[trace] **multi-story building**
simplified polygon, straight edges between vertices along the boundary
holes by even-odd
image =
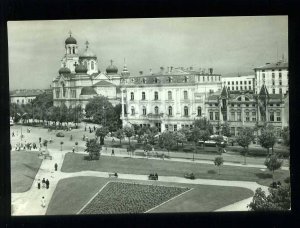
[[[16,90],[11,92],[10,97],[10,101],[11,103],[20,104],[26,104],[32,102],[36,97],[36,96],[45,92],[47,91],[38,89],[32,90],[27,90],[23,89],[25,90]]]
[[[175,131],[180,128],[185,127],[190,127],[196,117],[205,116],[205,100],[207,96],[221,89],[221,74],[213,74],[213,70],[211,67],[208,73],[180,68],[169,67],[166,71],[162,66],[159,73],[154,74],[151,70],[150,74],[144,75],[141,71],[139,76],[132,76],[124,77],[122,81],[122,85],[121,89],[123,93],[122,100],[123,107],[122,114],[123,125],[130,124],[134,124],[142,126],[156,126],[160,132],[166,130]]]
[[[255,92],[258,93],[260,87],[261,89],[262,85],[266,85],[267,90],[272,94],[286,94],[288,90],[288,63],[283,60],[280,61],[276,63],[267,63],[263,66],[254,68],[255,74],[256,85],[256,89]]]
[[[287,117],[285,111],[285,99],[279,94],[269,94],[265,85],[262,85],[259,94],[256,94],[252,91],[229,91],[226,86],[224,86],[221,93],[212,95],[208,97],[205,103],[209,121],[213,125],[215,133],[219,133],[220,126],[225,122],[229,123],[231,134],[234,136],[238,135],[242,127],[249,127],[262,126],[266,123],[272,124],[276,129],[278,136],[280,136],[282,128],[288,125]]]
[[[222,77],[222,86],[226,86],[228,90],[233,91],[254,91],[255,89],[255,75],[246,75],[248,76],[244,76],[226,77]]]
[[[110,65],[106,68],[106,72],[101,72],[98,65],[98,60],[96,54],[93,53],[89,47],[89,43],[86,41],[86,48],[80,53],[78,50],[77,40],[71,34],[65,41],[65,53],[62,60],[61,67],[59,70],[59,75],[53,79],[52,87],[53,93],[54,106],[59,106],[64,103],[67,107],[71,106],[73,107],[79,105],[84,109],[89,100],[95,96],[102,95],[107,97],[113,105],[120,103],[120,88],[119,88],[121,76],[118,72],[118,68],[114,66],[112,60]],[[126,67],[126,73],[129,73]]]

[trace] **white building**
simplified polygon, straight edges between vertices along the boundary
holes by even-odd
[[[85,49],[81,52],[79,52],[76,39],[71,34],[65,41],[65,53],[62,59],[61,66],[59,70],[59,75],[53,79],[52,87],[53,93],[54,106],[59,106],[64,104],[68,107],[71,106],[73,107],[79,105],[84,108],[90,99],[98,95],[102,95],[108,98],[113,105],[120,103],[120,88],[119,88],[121,76],[118,72],[118,68],[113,65],[113,61],[111,59],[111,64],[107,67],[105,72],[100,72],[99,63],[97,57],[91,50],[87,41],[85,44]]]
[[[254,91],[255,89],[255,75],[248,75],[246,76],[225,77],[222,77],[222,85],[223,87],[226,86],[228,90],[233,91]]]
[[[213,74],[213,68],[209,69],[209,73],[170,67],[165,71],[162,66],[160,72],[155,74],[151,72],[145,76],[141,71],[139,76],[129,76],[123,78],[121,90],[123,91],[122,102],[122,115],[123,125],[130,124],[135,124],[141,126],[156,126],[161,132],[165,130],[175,131],[182,127],[190,127],[196,117],[200,117],[205,115],[205,100],[207,96],[221,89],[221,75],[217,74]]]
[[[20,104],[26,104],[31,102],[35,99],[37,95],[44,93],[46,91],[37,89],[35,90],[18,90],[12,91],[12,93],[10,95],[10,101],[11,103]]]
[[[255,74],[256,85],[256,89],[255,92],[258,93],[259,87],[260,89],[264,83],[270,94],[286,94],[288,90],[288,63],[282,60],[276,63],[267,63],[263,66],[254,68]]]

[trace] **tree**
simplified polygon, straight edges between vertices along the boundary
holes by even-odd
[[[130,154],[131,157],[134,152],[135,150],[136,149],[134,145],[129,144],[129,147],[128,145],[127,150]]]
[[[230,137],[231,136],[229,123],[227,122],[226,122],[222,125],[221,129],[221,132],[223,136]]]
[[[97,128],[96,132],[95,133],[96,137],[99,138],[100,138],[100,145],[104,145],[104,140],[105,136],[109,133],[109,131],[107,127],[102,127],[104,126]]]
[[[290,146],[290,131],[289,127],[285,127],[282,131],[282,134],[284,145],[289,146]]]
[[[187,141],[191,141],[191,130],[188,128],[180,128],[178,132],[182,133],[185,137]],[[182,143],[182,148],[183,146],[183,141]]]
[[[172,134],[174,134],[174,137],[177,144],[177,150],[179,149],[178,146],[179,142],[180,144],[181,142],[183,147],[183,142],[187,141],[186,140],[186,138],[184,134],[184,133],[180,132],[182,131],[176,131]]]
[[[219,176],[220,174],[220,167],[223,163],[224,162],[223,157],[219,156],[220,157],[216,157],[214,161],[215,166],[218,166],[219,170]]]
[[[122,129],[120,129],[115,132],[115,137],[119,139],[120,141],[120,146],[122,144],[121,141],[123,138],[124,140],[124,133]]]
[[[267,157],[264,163],[267,168],[272,172],[272,178],[274,183],[274,171],[276,171],[276,170],[281,168],[283,161],[279,159],[278,159],[277,155],[272,155]]]
[[[286,185],[279,186],[278,188],[269,188],[269,194],[267,197],[264,191],[260,188],[256,189],[255,194],[253,198],[251,203],[247,207],[252,211],[264,211],[285,210],[289,210],[291,207],[291,197],[290,184],[286,184]]]
[[[61,147],[61,152],[62,150],[62,146],[64,143],[62,140],[60,143]]]
[[[223,136],[218,135],[217,137],[214,137],[214,141],[216,142],[216,145],[218,149],[219,153],[223,154],[222,153],[222,149],[227,145],[224,143]]]
[[[267,149],[269,155],[269,148],[272,148],[272,155],[273,153],[273,148],[276,142],[275,130],[273,126],[270,125],[265,127],[261,130],[261,134],[262,135],[258,136],[259,142],[262,147]]]
[[[238,135],[236,140],[239,146],[243,147],[244,151],[243,150],[244,160],[244,164],[246,164],[246,157],[248,153],[248,148],[250,144],[254,139],[253,129],[249,128],[244,128],[242,129],[241,130],[239,135]]]
[[[210,135],[213,134],[213,127],[210,123],[209,120],[208,120],[205,118],[200,118],[202,119],[198,119],[194,121],[194,126],[200,129],[201,130],[208,131]]]
[[[197,153],[197,145],[199,142],[201,136],[201,132],[200,128],[196,127],[194,127],[191,131],[191,139],[194,143],[193,158],[193,162],[194,160],[194,155],[196,151]]]
[[[176,142],[175,138],[173,133],[168,131],[166,131],[162,133],[159,138],[159,144],[161,148],[165,148],[168,152],[168,156],[169,156],[169,152],[175,144]]]
[[[200,138],[203,142],[203,148],[205,148],[205,143],[208,139],[209,141],[210,135],[210,131],[208,130],[201,130],[200,133]]]
[[[44,139],[46,140],[43,140],[43,146],[46,147],[47,150],[48,140]]]
[[[85,151],[89,153],[90,160],[99,160],[100,154],[101,146],[97,141],[96,139],[91,139],[86,142],[86,147]]]
[[[128,136],[129,144],[130,145],[131,145],[130,142],[130,138],[134,135],[134,131],[133,127],[127,126],[126,125],[123,129],[123,131],[126,136],[127,138]]]

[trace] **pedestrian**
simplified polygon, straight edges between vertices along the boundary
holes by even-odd
[[[114,153],[114,149],[112,149],[112,154],[110,155],[116,155]]]
[[[90,127],[89,132],[92,133],[92,129]]]
[[[46,183],[45,178],[43,178],[42,183],[42,188],[45,188]]]
[[[40,179],[38,179],[37,184],[37,188],[40,189]]]
[[[55,171],[57,171],[58,166],[56,162],[54,166],[55,167]]]
[[[85,125],[85,127],[85,132],[87,129]]]
[[[41,137],[39,137],[39,143],[41,143]]]
[[[70,135],[70,141],[72,141],[73,137],[74,136]]]
[[[95,132],[96,128],[94,125],[94,128],[93,126]]]
[[[46,205],[46,202],[44,196],[43,196],[41,201],[41,205],[44,209]]]
[[[13,131],[12,133],[12,137],[16,136],[15,135]]]
[[[112,143],[116,142],[115,141],[113,136],[112,139]]]
[[[75,150],[75,146],[73,146],[72,151],[74,154]]]
[[[49,189],[49,185],[50,183],[48,179],[45,181],[46,187],[46,189]]]

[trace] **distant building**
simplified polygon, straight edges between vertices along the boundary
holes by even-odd
[[[226,77],[222,77],[222,86],[226,86],[228,90],[233,91],[255,91],[255,75],[247,75],[249,76],[244,76]]]
[[[48,91],[44,90],[38,90],[40,89],[32,90],[28,90],[22,89],[24,90],[19,90],[11,91],[10,95],[10,99],[11,103],[20,104],[26,104],[32,102],[36,97],[36,96]]]
[[[191,127],[195,118],[205,116],[205,98],[221,89],[221,75],[212,73],[214,69],[210,68],[208,73],[201,71],[195,71],[191,68],[187,69],[169,67],[166,69],[162,67],[158,73],[153,73],[151,69],[149,74],[143,74],[143,72],[136,76],[123,76],[121,90],[123,91],[122,102],[122,115],[123,125],[128,124],[135,124],[141,126],[156,126],[161,133],[165,130],[175,131],[183,127]]]
[[[99,68],[99,63],[96,55],[90,50],[88,41],[85,43],[86,47],[82,52],[79,52],[76,39],[71,34],[65,41],[65,53],[62,60],[61,67],[58,72],[58,74],[54,79],[52,84],[53,94],[54,106],[59,106],[64,104],[68,107],[70,106],[74,107],[79,105],[84,109],[90,99],[96,96],[102,95],[108,98],[113,105],[120,103],[120,88],[119,88],[121,76],[118,72],[118,68],[114,66],[112,60],[110,65],[106,68],[106,72],[101,72]]]
[[[212,95],[208,97],[205,103],[208,115],[208,119],[214,128],[214,132],[218,134],[219,133],[221,124],[228,122],[230,126],[230,131],[233,136],[237,136],[242,128],[247,127],[263,126],[265,123],[272,124],[276,129],[277,136],[281,137],[281,132],[282,128],[288,125],[287,117],[285,111],[285,101],[280,94],[269,94],[269,93],[265,85],[263,85],[258,94],[248,91],[229,91],[226,86],[224,86],[221,93]]]
[[[286,94],[288,90],[288,63],[283,60],[282,60],[275,63],[266,63],[265,65],[258,67],[254,68],[255,74],[256,85],[256,89],[255,91],[257,94],[262,85],[266,85],[266,87],[270,94]]]

